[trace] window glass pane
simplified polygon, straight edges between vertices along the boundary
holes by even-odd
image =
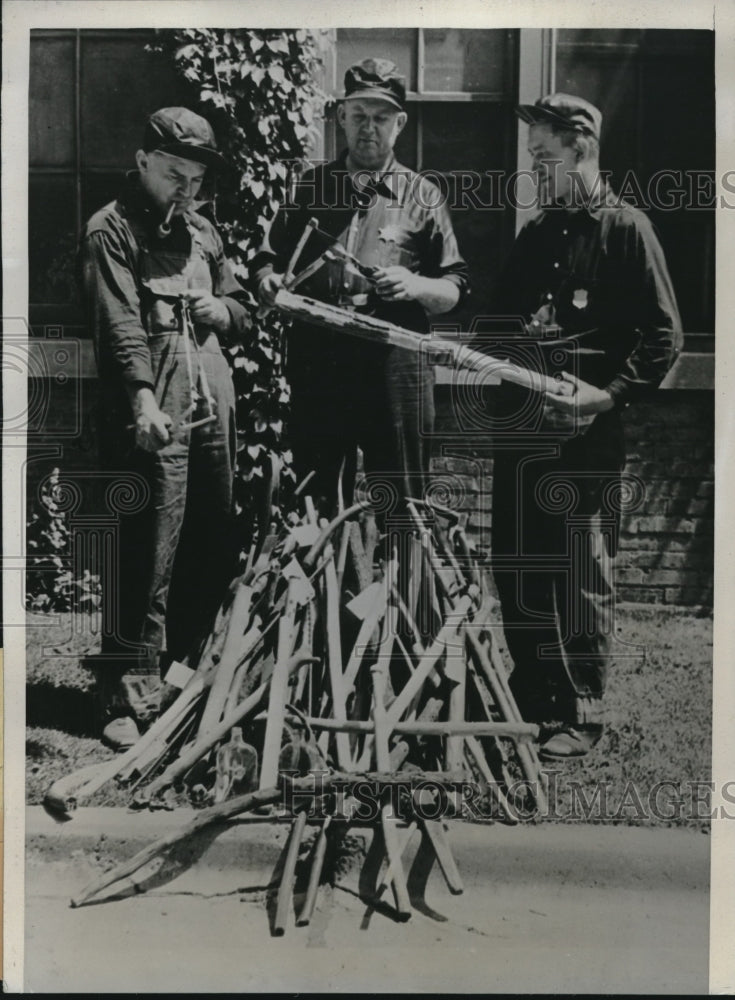
[[[64,303],[72,302],[74,298],[74,263],[76,247],[75,188],[73,177],[69,176],[52,175],[48,176],[30,176],[29,181],[29,293],[31,302]]]
[[[557,43],[559,47],[569,44],[599,45],[619,46],[624,44],[631,45],[636,45],[640,43],[646,34],[646,30],[630,29],[559,29],[557,35]]]
[[[337,93],[341,96],[344,92],[344,74],[351,65],[369,57],[391,59],[406,77],[407,90],[416,91],[416,63],[417,31],[413,29],[398,29],[383,28],[379,29],[337,29]]]
[[[600,148],[601,167],[612,172],[612,186],[619,185],[632,164],[637,162],[639,115],[642,106],[639,91],[638,62],[636,52],[614,49],[605,54],[578,48],[559,51],[557,59],[557,89],[562,92],[579,95],[590,101],[600,109],[603,115]]]
[[[512,32],[501,30],[453,29],[428,29],[424,31],[424,79],[423,90],[431,92],[505,92],[510,82]]]
[[[712,331],[714,322],[714,290],[711,267],[714,211],[701,207],[693,211],[685,210],[692,178],[700,174],[704,185],[707,171],[715,171],[714,79],[712,33],[668,31],[647,40],[656,48],[642,47],[597,49],[571,44],[559,48],[557,59],[557,89],[582,95],[598,106],[603,114],[600,163],[603,171],[610,171],[613,190],[626,192],[627,198],[645,210],[659,232],[686,332]],[[662,58],[662,44],[668,43],[672,52],[681,52],[675,73],[671,73],[672,58]],[[657,203],[659,190],[664,198],[679,199],[681,207],[673,210]],[[677,108],[676,128],[671,123],[671,107]],[[673,172],[660,182],[656,180],[661,171]],[[597,41],[616,32],[597,32]]]
[[[183,104],[191,105],[193,95],[165,57],[145,52],[146,37],[138,33],[126,38],[118,35],[107,37],[95,34],[82,34],[81,69],[81,85],[82,157],[86,166],[125,168],[134,166],[134,156],[141,143],[145,122],[151,113],[161,107]]]
[[[29,87],[29,153],[31,166],[72,166],[74,161],[74,63],[75,41],[72,37],[57,38],[41,37],[32,37],[30,48]]]
[[[515,126],[511,107],[507,105],[433,102],[423,104],[423,170],[441,172],[447,175],[441,189],[446,192],[459,248],[470,269],[471,296],[462,311],[447,318],[448,322],[460,323],[467,332],[473,319],[489,312],[493,284],[513,240],[514,212],[507,204],[503,182],[508,173],[508,163],[512,162]],[[484,177],[486,171],[503,171],[503,177]]]
[[[122,170],[118,172],[86,174],[82,176],[82,188],[81,192],[82,204],[82,217],[83,223],[99,209],[110,202],[116,199],[121,192],[125,181],[125,174]]]

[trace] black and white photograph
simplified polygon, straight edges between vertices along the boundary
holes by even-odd
[[[729,327],[735,304],[729,268],[735,196],[733,5],[522,3],[380,3],[371,11],[334,4],[5,2],[2,81],[4,838],[3,985],[8,992],[727,994],[735,988],[732,951],[735,766],[729,467],[734,435]]]

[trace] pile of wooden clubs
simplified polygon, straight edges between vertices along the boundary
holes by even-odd
[[[397,919],[407,919],[412,912],[402,857],[412,834],[421,831],[421,848],[437,861],[452,893],[463,889],[447,840],[448,818],[462,817],[467,788],[474,789],[500,822],[512,823],[545,807],[543,778],[534,744],[538,728],[521,720],[493,634],[497,625],[485,575],[456,512],[428,500],[406,500],[398,520],[376,518],[365,498],[327,521],[301,492],[302,514],[292,515],[254,544],[242,574],[232,583],[208,637],[176,671],[181,693],[132,748],[108,761],[60,779],[47,791],[46,809],[67,816],[113,779],[130,790],[133,807],[172,808],[185,796],[198,810],[193,821],[91,884],[73,903],[83,904],[203,826],[255,810],[292,825],[278,893],[275,931],[282,934],[293,898],[294,877],[308,822],[317,827],[311,851],[308,888],[296,923],[308,923],[314,908],[330,837],[342,836],[351,825],[372,826],[386,867],[374,895],[392,887]],[[361,783],[374,791],[375,811],[366,820],[355,791]]]

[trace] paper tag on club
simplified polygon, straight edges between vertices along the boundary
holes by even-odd
[[[310,601],[314,596],[315,592],[309,580],[299,562],[294,558],[283,568],[282,573],[283,577],[288,580],[294,579],[298,581],[299,585],[296,595],[297,603],[302,606]]]
[[[195,671],[183,664],[174,660],[171,664],[164,678],[165,683],[181,689],[185,688]]]
[[[346,605],[347,609],[359,619],[364,620],[371,612],[375,606],[380,594],[386,595],[386,589],[384,583],[380,581],[376,581],[368,586],[350,601]]]
[[[317,525],[305,524],[292,528],[290,533],[299,547],[313,546],[320,534],[320,530]]]

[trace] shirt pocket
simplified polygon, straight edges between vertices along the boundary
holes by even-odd
[[[385,267],[397,265],[405,267],[412,271],[419,272],[422,255],[423,236],[422,231],[405,224],[397,224],[388,222],[378,230],[377,248],[379,267]]]
[[[181,297],[188,288],[186,277],[182,272],[178,274],[153,274],[142,278],[142,306],[145,314],[146,328],[150,336],[181,329]]]

